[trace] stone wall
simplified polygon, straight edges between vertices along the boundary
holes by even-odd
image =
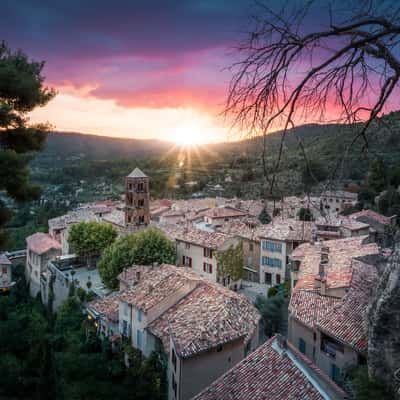
[[[369,323],[368,364],[370,375],[381,379],[397,393],[397,399],[400,399],[400,248],[398,248],[395,254],[384,267],[381,279],[377,287],[375,296],[369,308],[368,317]]]

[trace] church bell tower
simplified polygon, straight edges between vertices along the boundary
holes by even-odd
[[[149,198],[149,177],[144,174],[139,168],[135,168],[125,179],[125,226],[128,232],[134,232],[147,226],[150,221]]]

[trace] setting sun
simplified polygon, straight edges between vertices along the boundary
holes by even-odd
[[[200,128],[192,125],[181,126],[177,127],[172,135],[172,140],[176,143],[182,145],[190,146],[205,143],[205,135],[202,135]]]

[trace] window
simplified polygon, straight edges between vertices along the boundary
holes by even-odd
[[[203,253],[204,257],[208,258],[212,258],[212,249],[208,248],[204,248],[203,251]]]
[[[138,311],[137,318],[140,323],[142,321],[143,313],[143,312],[140,308]]]
[[[332,358],[336,358],[336,352],[344,353],[344,348],[343,344],[324,334],[321,334],[321,350],[328,356]]]
[[[267,257],[268,256],[262,256],[262,265],[266,265],[272,267],[281,268],[282,266],[282,262],[280,259]]]
[[[223,346],[221,344],[219,345],[218,345],[216,350],[217,352],[221,352],[223,350]]]
[[[182,256],[182,262],[183,266],[190,267],[192,267],[192,258],[187,256]]]
[[[282,243],[277,243],[265,240],[263,240],[262,245],[263,250],[266,250],[272,252],[277,252],[281,253],[282,251]]]
[[[265,273],[265,283],[269,285],[273,284],[272,283],[272,274],[270,273]]]
[[[190,249],[190,243],[185,243],[185,247],[186,249]]]
[[[141,330],[137,330],[137,347],[140,349],[142,349],[142,338],[143,334]]]
[[[340,368],[338,368],[335,364],[331,364],[331,379],[338,383],[341,381],[341,375]]]
[[[144,207],[144,199],[139,199],[137,205],[138,203],[138,207],[140,208]]]
[[[144,216],[139,216],[139,223],[142,224],[146,221],[145,220]]]
[[[203,271],[208,273],[212,273],[212,266],[213,268],[212,264],[211,264],[204,262],[203,265]]]
[[[304,354],[306,354],[306,342],[301,338],[299,338],[299,340],[298,347],[300,352]]]
[[[123,320],[122,325],[122,335],[126,337],[128,336],[128,324],[126,320]]]
[[[253,252],[252,251],[254,250],[254,246],[253,243],[250,243],[249,246],[249,251]]]
[[[5,275],[9,272],[8,271],[7,267],[3,267],[2,270],[2,274]]]
[[[281,284],[281,278],[280,274],[276,274],[276,283],[277,285]]]
[[[144,190],[144,185],[141,181],[141,183],[138,183],[137,187],[137,191],[140,192]]]
[[[172,352],[171,357],[172,363],[174,367],[175,372],[176,371],[177,359],[176,354],[174,349],[172,347]]]

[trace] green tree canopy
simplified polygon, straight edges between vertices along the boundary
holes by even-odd
[[[310,209],[308,208],[300,208],[297,215],[300,221],[312,221],[313,219],[313,215]]]
[[[244,262],[243,257],[243,243],[241,242],[235,246],[232,244],[227,250],[221,251],[216,251],[216,257],[218,265],[218,275],[221,277],[225,277],[229,276],[234,281],[238,280],[243,278],[244,271],[243,267]]]
[[[377,194],[384,190],[387,185],[387,177],[386,168],[383,161],[380,159],[375,159],[371,164],[367,179],[368,186]]]
[[[175,244],[166,237],[160,230],[151,227],[139,232],[120,238],[105,250],[98,265],[99,272],[105,285],[110,288],[118,288],[118,283],[117,276],[125,269],[135,264],[142,265],[151,265],[154,263],[167,263],[174,264],[176,260],[176,251]]]
[[[328,174],[324,166],[320,161],[314,160],[309,160],[308,163],[304,163],[302,170],[302,182],[304,186],[305,190],[309,190],[312,186],[317,184],[327,178]]]
[[[116,230],[109,224],[102,222],[90,221],[88,222],[81,222],[72,226],[70,231],[68,240],[71,248],[76,254],[85,258],[90,265],[94,258],[100,256],[103,251],[110,245],[113,243],[117,236]]]
[[[39,106],[44,106],[54,97],[55,91],[44,86],[44,78],[42,74],[44,63],[30,60],[21,50],[12,52],[4,42],[0,42],[0,191],[5,191],[7,195],[19,202],[32,200],[39,196],[40,189],[29,181],[29,170],[28,165],[32,157],[32,153],[41,150],[45,142],[49,126],[44,124],[29,124],[27,113]],[[0,228],[7,222],[11,215],[4,203],[0,199]],[[5,241],[4,234],[0,233],[0,244]]]
[[[271,216],[269,215],[267,210],[265,206],[261,212],[258,217],[259,221],[263,224],[269,224],[272,220]]]

